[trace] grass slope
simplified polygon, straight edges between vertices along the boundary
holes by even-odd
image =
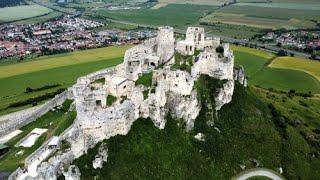
[[[136,121],[127,136],[115,136],[106,141],[109,149],[108,156],[108,161],[101,170],[92,169],[92,161],[98,150],[98,146],[88,151],[88,154],[76,159],[75,164],[79,166],[83,179],[145,179],[149,177],[156,179],[228,179],[242,171],[239,165],[243,164],[248,168],[253,167],[252,159],[258,160],[261,167],[277,170],[280,166],[284,169],[285,176],[290,179],[310,179],[318,177],[320,172],[316,168],[320,161],[319,157],[312,160],[309,154],[314,147],[308,144],[304,138],[295,127],[288,125],[284,129],[279,127],[267,104],[255,95],[255,89],[245,89],[237,84],[232,102],[222,108],[215,120],[215,125],[221,132],[206,124],[207,120],[211,118],[212,111],[207,104],[214,104],[213,91],[218,85],[217,81],[202,75],[196,86],[201,86],[201,95],[202,109],[195,123],[194,131],[185,132],[183,128],[177,126],[177,121],[168,116],[165,130],[156,129],[150,119],[140,119]],[[199,132],[205,133],[206,142],[196,141],[193,136]]]
[[[261,70],[268,61],[268,59],[263,58],[260,56],[258,56],[241,51],[234,51],[235,61],[235,65],[238,66],[242,65],[245,69],[245,71],[246,75],[250,78],[255,74]]]
[[[24,161],[26,157],[32,153],[38,148],[47,140],[52,136],[56,136],[60,134],[72,124],[76,116],[76,111],[68,112],[68,111],[72,101],[68,100],[64,104],[62,109],[55,112],[49,112],[44,115],[35,121],[21,128],[23,132],[6,143],[10,148],[9,152],[0,159],[0,172],[4,172],[6,171],[13,172],[16,168],[24,166]],[[35,128],[46,128],[49,130],[41,136],[32,147],[28,148],[18,147],[19,148],[13,146]],[[25,152],[21,155],[15,155],[21,150]]]
[[[14,21],[22,19],[31,18],[31,17],[40,16],[52,12],[52,10],[42,6],[36,5],[21,5],[23,6],[8,7],[4,8],[0,8],[0,22],[7,22]]]

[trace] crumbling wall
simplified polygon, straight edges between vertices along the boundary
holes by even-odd
[[[13,113],[6,115],[0,117],[0,136],[3,136],[10,132],[20,128],[34,121],[45,114],[46,113],[53,108],[62,104],[67,98],[72,97],[72,96],[69,91],[65,91],[60,94],[56,95],[55,97],[44,104],[39,106],[35,107],[25,110]]]

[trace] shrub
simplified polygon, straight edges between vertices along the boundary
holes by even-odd
[[[283,50],[279,50],[277,54],[279,56],[286,56],[287,54],[287,52]]]

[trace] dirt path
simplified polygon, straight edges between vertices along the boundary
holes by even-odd
[[[261,168],[253,168],[255,169],[250,169],[241,173],[236,176],[233,177],[232,180],[244,180],[248,179],[252,177],[259,177],[264,176],[262,177],[267,177],[274,180],[284,180],[284,178],[280,175],[274,171],[269,169]]]

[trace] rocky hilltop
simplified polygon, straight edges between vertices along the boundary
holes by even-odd
[[[221,43],[219,38],[210,38],[206,36],[203,28],[197,27],[188,27],[186,34],[186,40],[175,41],[173,27],[160,27],[156,37],[147,40],[143,43],[126,51],[123,63],[114,68],[102,70],[79,78],[74,86],[68,89],[74,100],[74,107],[78,113],[74,124],[60,138],[61,146],[65,148],[52,155],[48,161],[32,161],[24,170],[19,169],[10,176],[11,179],[54,179],[63,175],[67,179],[80,179],[81,173],[78,168],[71,164],[77,158],[85,154],[88,150],[104,140],[117,135],[126,135],[135,121],[140,118],[149,118],[158,129],[165,129],[168,113],[172,118],[180,120],[185,125],[186,131],[192,130],[196,119],[201,111],[203,104],[196,86],[197,82],[201,76],[205,75],[218,80],[219,87],[212,92],[215,103],[209,108],[217,112],[226,104],[231,103],[236,80],[246,88],[247,82],[243,68],[238,69],[234,68],[234,58],[233,53],[228,44]],[[108,149],[105,145],[100,148],[92,164],[94,168],[102,168],[103,162],[107,162]],[[197,139],[202,140],[202,134],[198,134]]]

